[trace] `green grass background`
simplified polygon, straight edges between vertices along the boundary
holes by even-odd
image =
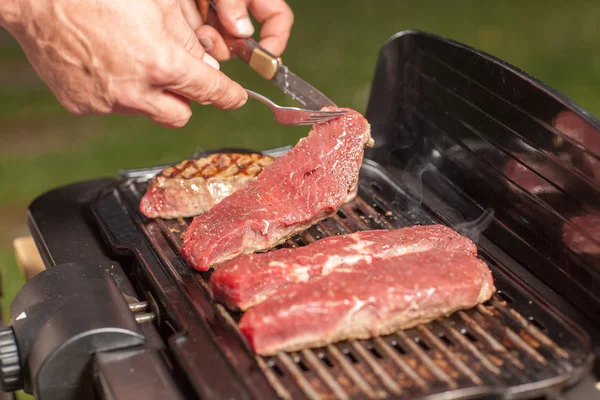
[[[499,57],[526,71],[562,92],[596,116],[600,116],[600,1],[523,0],[519,1],[455,1],[433,0],[418,1],[376,0],[370,1],[292,0],[296,21],[284,61],[292,70],[312,83],[340,104],[364,111],[379,50],[384,42],[397,31],[417,29],[449,37]],[[0,157],[0,270],[3,275],[5,311],[23,281],[16,268],[12,251],[12,238],[27,233],[24,223],[26,207],[35,197],[48,190],[70,182],[117,174],[119,169],[179,161],[197,150],[225,146],[237,146],[261,149],[294,143],[307,129],[283,127],[273,122],[271,113],[263,106],[252,101],[240,110],[226,112],[195,105],[192,120],[183,129],[169,129],[158,127],[146,119],[115,116],[75,117],[64,111],[30,68],[21,50],[6,33],[0,31]],[[222,69],[245,86],[263,93],[281,103],[292,105],[273,85],[260,79],[238,60],[222,64]]]

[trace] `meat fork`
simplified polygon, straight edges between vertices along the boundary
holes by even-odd
[[[312,125],[329,121],[329,120],[340,117],[347,112],[343,110],[329,111],[312,110],[293,107],[285,107],[279,106],[274,103],[268,98],[257,93],[246,89],[249,97],[256,99],[267,105],[274,113],[275,120],[281,124],[291,126]]]

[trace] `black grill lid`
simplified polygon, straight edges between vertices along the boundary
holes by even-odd
[[[389,40],[380,53],[366,116],[372,125],[375,147],[367,151],[367,155],[398,175],[418,197],[429,189],[451,207],[438,211],[454,224],[483,217],[493,215],[495,221],[486,231],[486,236],[521,264],[593,319],[600,309],[600,122],[564,96],[532,77],[500,60],[455,42],[420,32],[401,32]],[[565,229],[578,239],[577,247],[563,239]]]

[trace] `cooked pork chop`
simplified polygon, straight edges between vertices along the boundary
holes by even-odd
[[[240,328],[255,351],[261,355],[272,355],[280,351],[295,351],[305,348],[316,347],[348,339],[363,339],[392,333],[397,330],[409,328],[453,313],[458,310],[471,308],[489,299],[495,291],[492,275],[486,263],[475,257],[462,253],[431,250],[401,256],[357,263],[349,267],[339,268],[328,275],[306,282],[286,287],[265,301],[249,309],[240,320]]]
[[[364,147],[373,145],[367,120],[360,113],[346,108],[347,112],[341,117],[313,126],[308,136],[300,140],[296,146],[277,159],[252,182],[228,196],[206,213],[196,216],[183,236],[182,254],[190,266],[198,270],[205,271],[225,261],[240,255],[269,249],[335,213],[344,202],[355,196],[359,173],[364,153]]]
[[[381,258],[396,257],[400,255],[434,249],[442,251],[455,251],[477,256],[477,247],[471,240],[442,225],[429,225],[427,226],[415,226],[393,230],[379,230],[363,231],[347,235],[332,236],[295,249],[280,249],[265,253],[243,255],[221,264],[211,277],[210,282],[215,297],[230,308],[245,310],[263,301],[283,288],[301,282],[305,282],[328,274],[339,268],[345,268],[354,264]]]
[[[274,158],[259,154],[217,153],[195,160],[187,160],[163,170],[152,179],[147,190],[140,203],[140,211],[149,218],[161,218],[168,219],[182,217],[191,217],[204,213],[220,202],[226,197],[255,179],[262,172],[264,168],[272,164]]]

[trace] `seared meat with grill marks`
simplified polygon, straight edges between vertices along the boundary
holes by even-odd
[[[363,339],[392,333],[397,330],[409,328],[453,313],[458,310],[471,308],[489,299],[495,290],[491,273],[485,262],[463,253],[432,250],[395,257],[361,262],[348,267],[338,268],[329,274],[307,282],[286,287],[265,301],[249,309],[240,320],[240,328],[256,352],[261,355],[272,355],[279,351],[296,351],[304,348],[321,346],[346,339]]]
[[[432,250],[461,252],[473,256],[477,256],[477,247],[471,240],[442,225],[429,225],[427,226],[415,226],[393,230],[380,230],[362,231],[347,235],[334,236],[322,239],[305,246],[293,249],[280,249],[265,253],[243,255],[221,264],[211,277],[210,282],[215,297],[230,308],[245,310],[263,301],[284,287],[302,282],[306,282],[331,273],[338,268],[345,268],[361,262],[376,259],[394,257],[404,254]]]
[[[251,182],[262,172],[264,168],[272,164],[274,158],[258,154],[219,153],[195,160],[187,160],[165,169],[152,179],[148,188],[140,203],[140,211],[149,218],[161,218],[168,219],[182,217],[191,217],[204,213],[237,190]]]
[[[224,199],[207,212],[195,217],[183,236],[183,245],[181,252],[190,266],[198,270],[205,271],[216,265],[240,255],[269,249],[335,213],[342,204],[356,195],[358,176],[364,153],[364,147],[373,145],[367,120],[358,112],[347,109],[347,113],[341,117],[313,126],[308,136],[300,140],[296,146],[277,159],[259,175],[257,179]],[[338,109],[333,107],[324,109]]]

